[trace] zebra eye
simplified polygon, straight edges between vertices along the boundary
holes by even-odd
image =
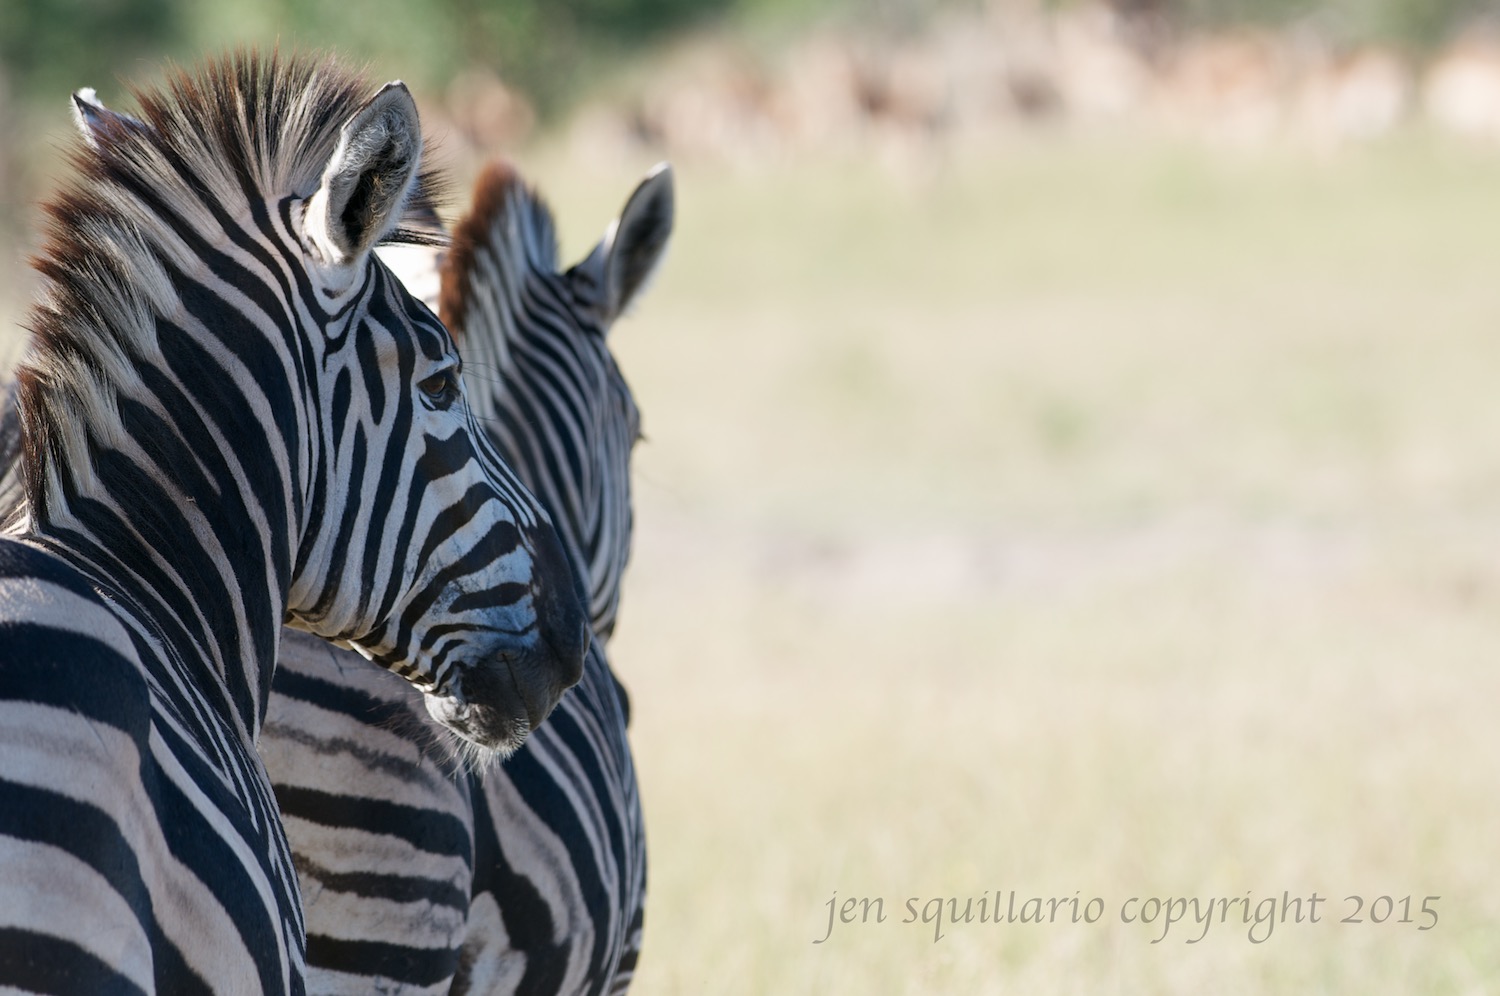
[[[435,407],[441,410],[450,407],[457,398],[459,394],[455,368],[449,367],[418,382],[418,388],[426,399]]]

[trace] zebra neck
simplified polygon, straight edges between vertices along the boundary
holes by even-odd
[[[36,541],[84,571],[119,609],[162,642],[169,658],[191,673],[192,681],[249,743],[257,736],[265,710],[285,606],[291,555],[285,528],[273,529],[264,496],[285,494],[213,448],[193,447],[163,458],[162,450],[175,450],[183,441],[170,425],[152,426],[152,460],[139,453],[95,450],[91,475],[63,475],[62,498],[30,523]],[[122,414],[132,410],[128,402],[121,401]],[[127,432],[125,439],[142,438],[138,432]]]

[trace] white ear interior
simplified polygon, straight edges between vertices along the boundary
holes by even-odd
[[[398,222],[419,165],[423,144],[417,110],[406,86],[398,81],[387,84],[358,110],[342,128],[339,143],[323,173],[319,189],[309,201],[306,217],[307,233],[321,249],[330,264],[351,265],[360,261]]]

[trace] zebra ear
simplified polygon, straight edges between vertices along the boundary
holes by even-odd
[[[343,126],[337,147],[324,170],[319,188],[309,202],[306,217],[307,232],[320,246],[329,262],[343,266],[358,263],[399,221],[419,163],[423,144],[416,106],[404,84],[398,81],[387,84],[360,108]]]
[[[125,131],[135,131],[144,132],[149,130],[147,125],[132,116],[107,109],[99,100],[94,88],[81,88],[72,94],[72,111],[75,123],[87,144],[96,151],[112,134],[119,134]]]
[[[583,262],[577,265],[570,274],[581,297],[593,301],[600,326],[606,329],[629,308],[648,283],[664,255],[669,242],[675,214],[673,174],[669,164],[661,163],[651,170],[629,198],[618,219],[611,223],[603,239]]]

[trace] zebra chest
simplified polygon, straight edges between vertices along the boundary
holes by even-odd
[[[445,993],[458,965],[458,951],[467,924],[473,868],[473,815],[467,780],[462,777],[450,742],[435,729],[407,683],[392,674],[330,651],[321,641],[290,631],[285,633],[259,747],[272,778],[294,852],[306,909],[310,989],[322,992]]]

